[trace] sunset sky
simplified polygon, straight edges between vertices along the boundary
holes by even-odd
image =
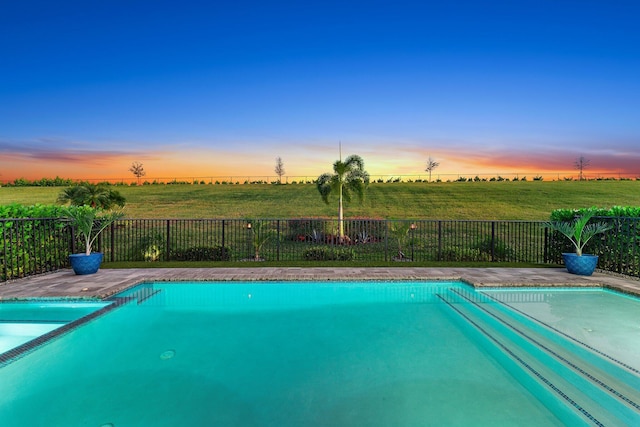
[[[22,0],[3,3],[0,12],[0,181],[54,177],[91,179],[132,178],[129,168],[134,161],[141,162],[149,177],[274,176],[275,158],[281,156],[287,176],[315,176],[331,170],[341,142],[343,155],[360,154],[370,175],[422,175],[429,155],[440,163],[434,174],[543,174],[576,170],[572,165],[581,155],[590,161],[588,172],[640,173],[640,0],[336,1],[150,1]]]

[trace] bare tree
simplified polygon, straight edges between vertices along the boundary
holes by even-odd
[[[146,175],[146,172],[144,171],[142,163],[136,161],[132,163],[132,165],[129,169],[129,171],[133,173],[137,178],[138,182],[138,185],[140,185],[140,178]]]
[[[427,165],[425,171],[427,171],[429,174],[429,182],[431,182],[431,179],[432,171],[438,167],[439,166],[439,162],[436,162],[430,155],[427,162]]]
[[[281,184],[282,182],[282,177],[285,173],[285,171],[283,163],[281,157],[277,157],[276,160],[276,165],[274,170],[275,172],[278,176],[278,183]]]
[[[584,178],[584,173],[583,175],[584,169],[585,169],[589,166],[590,162],[590,160],[585,158],[584,156],[580,156],[574,163],[575,168],[578,169],[579,173],[579,179],[581,182]]]

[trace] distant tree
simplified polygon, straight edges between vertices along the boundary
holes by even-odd
[[[343,204],[343,200],[349,202],[351,199],[351,192],[355,193],[361,201],[364,197],[364,192],[369,182],[369,175],[364,169],[364,161],[359,155],[350,155],[344,162],[340,159],[333,164],[334,174],[326,173],[318,177],[317,182],[317,187],[324,202],[329,204],[329,195],[333,192],[338,193],[338,198],[339,202],[338,209],[339,237],[340,241],[344,241]]]
[[[80,206],[87,205],[95,208],[110,209],[116,206],[124,207],[125,203],[125,198],[117,191],[104,184],[99,185],[87,183],[73,185],[67,188],[60,193],[57,201],[64,204],[68,203],[73,206]]]
[[[425,172],[426,170],[429,174],[429,182],[431,182],[432,171],[438,167],[439,166],[439,162],[437,162],[430,156],[429,156],[426,167]]]
[[[132,163],[132,165],[129,169],[130,173],[131,172],[137,177],[138,185],[140,185],[140,181],[141,177],[145,176],[146,172],[144,171],[142,163],[136,161]]]
[[[583,175],[584,169],[585,169],[589,166],[590,162],[591,161],[587,159],[583,156],[580,156],[574,163],[575,168],[578,169],[579,173],[579,179],[580,181],[584,179],[584,173]]]
[[[278,183],[281,184],[282,182],[282,177],[285,173],[283,162],[281,158],[282,157],[277,157],[276,160],[276,165],[274,170],[278,177]]]

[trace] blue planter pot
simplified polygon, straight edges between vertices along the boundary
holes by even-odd
[[[586,255],[578,256],[574,253],[563,253],[562,255],[566,267],[569,273],[574,274],[586,276],[591,276],[596,268],[598,260],[598,255]]]
[[[103,253],[94,252],[89,255],[84,254],[73,254],[69,255],[70,264],[75,274],[80,275],[93,274],[97,272],[100,266],[103,259]]]

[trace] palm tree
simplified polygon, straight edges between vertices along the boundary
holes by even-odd
[[[254,261],[261,261],[260,251],[265,244],[273,238],[277,237],[276,230],[269,228],[269,224],[258,220],[247,220],[247,229],[250,230],[250,238],[254,253]]]
[[[333,192],[337,192],[339,201],[338,209],[339,237],[340,241],[344,241],[343,206],[343,200],[348,202],[351,201],[351,194],[355,193],[361,201],[364,197],[364,192],[369,182],[369,175],[364,169],[364,161],[359,155],[350,155],[344,162],[340,159],[333,164],[334,174],[325,173],[320,176],[317,181],[317,187],[324,202],[329,204],[329,195]]]
[[[58,202],[66,204],[67,203],[73,206],[80,206],[87,205],[95,208],[110,209],[116,205],[122,207],[125,205],[125,198],[117,191],[110,188],[106,185],[102,184],[99,185],[87,183],[77,184],[62,191],[58,197]]]
[[[78,184],[64,189],[58,196],[57,200],[59,203],[66,204],[68,203],[73,206],[80,206],[84,205],[83,201],[84,202],[86,190],[84,186]]]
[[[396,259],[401,260],[406,259],[406,256],[403,252],[403,248],[405,245],[410,231],[417,227],[412,223],[408,221],[396,221],[392,222],[389,230],[392,235],[396,238],[398,246],[398,253]]]

